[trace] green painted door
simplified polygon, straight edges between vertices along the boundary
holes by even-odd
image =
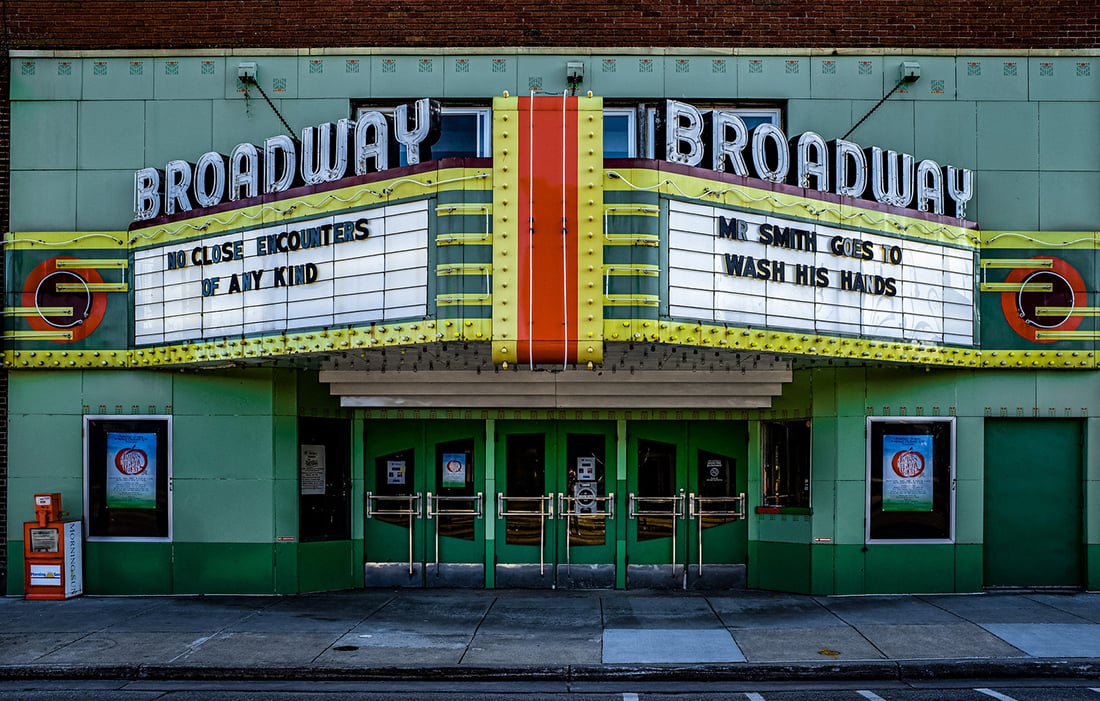
[[[984,583],[986,587],[1077,586],[1083,585],[1082,476],[1082,427],[1080,422],[1063,420],[1037,420],[1031,421],[987,419],[985,425],[984,527]]]
[[[555,531],[558,549],[557,584],[558,588],[611,588],[615,586],[616,519],[615,478],[615,425],[611,423],[592,422],[580,423],[558,423],[555,432],[561,458],[558,468],[558,506]]]
[[[449,421],[372,421],[366,423],[366,502],[365,537],[366,583],[371,586],[484,586],[485,524],[484,520],[484,431],[481,422]]]
[[[613,499],[608,496],[606,466],[613,453],[613,424],[596,422],[521,421],[496,424],[496,586],[501,587],[607,587],[614,586],[614,537],[611,522]]]
[[[745,493],[747,488],[747,425],[736,423],[696,422],[688,426],[689,463],[688,467],[689,513],[691,528],[689,535],[688,582],[690,587],[709,589],[742,588],[746,585],[748,534]]]
[[[627,455],[627,587],[653,587],[743,588],[747,555],[747,527],[744,514],[746,448],[745,427],[741,423],[683,422],[634,422],[628,426]]]
[[[688,451],[686,446],[684,425],[676,423],[640,422],[627,425],[627,555],[627,588],[678,588],[685,585],[684,574],[688,549],[687,496]]]

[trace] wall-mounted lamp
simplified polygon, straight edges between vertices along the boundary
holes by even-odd
[[[571,92],[575,93],[577,87],[583,83],[584,75],[584,64],[581,62],[568,62],[566,72],[566,82]]]
[[[238,66],[238,79],[243,83],[249,83],[256,82],[256,77],[257,67],[255,62],[241,62]]]
[[[920,64],[916,62],[904,62],[900,65],[899,80],[904,83],[911,83],[916,81],[920,76]]]

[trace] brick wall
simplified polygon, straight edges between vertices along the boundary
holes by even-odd
[[[808,2],[801,0],[668,0],[661,1],[613,0],[603,3],[580,0],[481,0],[473,4],[446,0],[419,0],[409,4],[371,0],[230,0],[211,2],[156,0],[113,0],[2,2],[13,49],[48,49],[300,47],[454,46],[593,47],[861,47],[982,48],[1085,48],[1100,45],[1100,4],[1094,0],[1055,0],[1041,4],[1023,0],[866,0],[862,2]]]

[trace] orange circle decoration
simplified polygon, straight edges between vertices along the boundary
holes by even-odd
[[[107,305],[107,295],[102,292],[93,292],[87,288],[86,284],[103,282],[99,272],[92,268],[71,268],[57,269],[56,262],[62,260],[80,261],[79,257],[59,256],[44,261],[35,267],[26,278],[22,292],[22,306],[39,310],[38,314],[25,317],[32,330],[43,332],[69,330],[72,334],[72,339],[49,339],[57,343],[69,343],[83,340],[93,333],[104,318]],[[42,309],[71,306],[72,314],[64,315],[43,313]],[[84,289],[76,291],[58,291],[57,286],[63,283],[83,284]]]
[[[1055,339],[1041,339],[1036,337],[1037,332],[1053,329],[1068,331],[1076,330],[1083,321],[1083,316],[1067,313],[1055,315],[1039,315],[1036,310],[1042,307],[1063,307],[1073,309],[1087,306],[1087,296],[1085,284],[1081,275],[1074,267],[1064,260],[1050,256],[1035,256],[1035,260],[1052,260],[1052,267],[1021,267],[1012,269],[1006,277],[1006,282],[1018,284],[1051,284],[1051,292],[1042,292],[1021,290],[1017,292],[1006,292],[1001,295],[1002,311],[1006,321],[1015,333],[1026,340],[1038,343],[1053,343]]]
[[[896,452],[891,461],[892,470],[900,477],[905,478],[915,478],[922,474],[925,468],[925,461],[924,457],[920,452],[909,450]]]

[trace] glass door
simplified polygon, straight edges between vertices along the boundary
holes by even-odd
[[[553,439],[552,426],[541,422],[521,422],[513,425],[498,425],[496,519],[496,585],[501,588],[516,587],[552,588],[556,585],[554,567],[557,556],[556,539],[554,533],[556,470],[547,467],[557,463],[557,445]]]
[[[365,539],[366,585],[371,586],[460,586],[479,587],[484,585],[484,434],[479,422],[432,422],[380,421],[367,423],[365,441],[366,450]]]
[[[747,458],[746,427],[742,424],[695,422],[688,427],[688,445],[692,462],[688,471],[689,490],[688,517],[692,524],[689,536],[689,563],[686,584],[691,588],[714,589],[744,588],[746,583],[747,541],[746,499],[747,477],[745,467]]]
[[[614,490],[608,488],[608,462],[614,463],[614,423],[524,421],[497,424],[497,484],[496,581],[498,587],[611,588],[615,583]]]
[[[686,585],[684,564],[687,558],[687,473],[686,452],[682,438],[683,430],[679,424],[637,423],[628,427],[627,584],[628,588],[681,588]]]
[[[564,457],[559,474],[557,535],[559,558],[557,569],[557,586],[564,588],[613,588],[615,584],[615,533],[616,503],[613,466],[609,473],[608,464],[614,465],[614,425],[591,424],[587,425],[565,424],[558,427],[558,443],[564,447]]]
[[[483,587],[485,582],[484,559],[484,510],[484,440],[480,433],[475,437],[465,437],[452,440],[432,441],[434,464],[426,482],[425,508],[428,534],[426,580],[428,586]]]
[[[747,523],[745,519],[746,457],[746,437],[743,423],[685,422],[635,422],[628,427],[627,587],[632,588],[744,588],[747,553]]]

